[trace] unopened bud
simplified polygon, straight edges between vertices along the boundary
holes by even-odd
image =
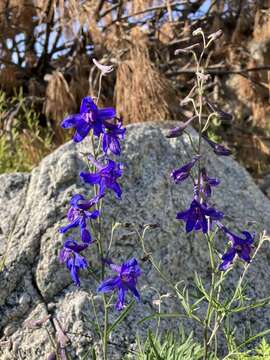
[[[200,72],[196,72],[196,74],[198,77],[200,79],[205,82],[209,80],[211,77],[209,74],[205,74]]]
[[[56,354],[57,353],[53,352],[49,354],[47,358],[47,360],[57,360]]]
[[[193,49],[198,47],[199,46],[201,45],[198,43],[196,43],[192,45],[191,46],[175,50],[175,53],[173,54],[178,55],[180,53],[188,53],[192,51]]]
[[[155,228],[159,228],[160,226],[160,224],[154,223],[152,224],[144,224],[145,229],[147,227],[155,229]]]
[[[192,32],[192,35],[195,36],[203,33],[203,32],[202,28],[198,28]]]
[[[208,38],[210,41],[214,41],[221,37],[223,35],[223,31],[220,29],[214,33],[213,33],[208,36]]]
[[[207,104],[211,111],[212,111],[216,114],[219,119],[223,121],[230,122],[233,120],[233,116],[231,114],[224,111],[218,108],[217,107],[217,106],[213,104],[208,101],[207,100]]]
[[[93,62],[97,68],[101,71],[102,75],[105,75],[113,71],[113,67],[112,65],[110,66],[104,65],[100,63],[95,59],[93,59]]]

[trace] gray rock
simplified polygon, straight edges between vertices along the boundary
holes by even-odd
[[[267,174],[265,177],[259,180],[258,184],[263,193],[265,193],[266,196],[270,198],[270,174]]]
[[[92,304],[93,298],[97,304],[97,314],[101,322],[102,304],[101,297],[95,293],[96,285],[87,271],[81,273],[82,286],[78,289],[73,285],[68,272],[64,266],[60,265],[57,257],[64,237],[58,233],[59,226],[66,224],[66,213],[71,195],[80,192],[88,196],[93,195],[93,189],[81,182],[78,175],[79,171],[86,168],[82,154],[92,150],[87,141],[82,144],[67,143],[45,158],[31,174],[5,174],[0,176],[0,257],[5,260],[5,267],[0,275],[0,343],[12,345],[0,347],[0,359],[25,357],[32,360],[45,358],[55,351],[56,328],[54,323],[49,321],[32,330],[23,325],[30,320],[43,318],[50,313],[52,319],[57,319],[63,332],[70,339],[66,350],[73,359],[80,359],[93,344],[100,353],[100,341],[93,325],[95,320]],[[188,283],[192,278],[195,270],[202,273],[206,280],[209,276],[209,262],[207,258],[207,247],[202,235],[185,235],[183,224],[175,219],[176,212],[186,209],[191,200],[193,188],[190,182],[179,185],[172,184],[169,175],[172,169],[180,166],[189,160],[191,150],[188,138],[167,139],[164,135],[172,123],[162,124],[147,123],[128,126],[127,137],[123,145],[122,161],[126,166],[122,180],[123,198],[119,202],[112,194],[108,194],[104,202],[103,238],[108,245],[111,225],[114,221],[138,224],[159,223],[161,228],[149,231],[145,245],[174,281],[184,280]],[[204,161],[210,175],[220,178],[222,182],[214,192],[213,201],[218,209],[228,214],[224,220],[236,230],[270,230],[270,202],[258,188],[245,170],[231,158],[216,157],[207,144],[203,144],[205,155]],[[157,288],[163,295],[162,312],[182,311],[177,300],[147,262],[142,263],[143,275],[140,280],[142,303],[136,306],[110,340],[111,359],[119,359],[135,342],[136,330],[144,334],[149,326],[156,327],[155,321],[137,325],[137,321],[157,310]],[[110,256],[118,262],[132,256],[142,258],[143,254],[133,227],[116,229],[112,250]],[[270,285],[269,259],[266,251],[262,251],[249,272],[249,296],[260,297],[269,295]],[[239,328],[250,321],[255,332],[265,328],[270,319],[269,312],[261,310],[244,315],[238,320]],[[94,268],[97,264],[96,246],[92,246],[88,251],[89,261]],[[176,328],[180,324],[175,320],[162,323],[161,328]],[[118,315],[111,309],[110,322]],[[235,281],[237,269],[232,274],[230,281]],[[197,134],[191,129],[193,140],[197,141]],[[225,241],[220,240],[220,250],[224,249]]]

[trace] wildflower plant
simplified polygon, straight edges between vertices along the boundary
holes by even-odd
[[[206,37],[202,29],[198,29],[192,34],[203,41],[184,49],[176,50],[176,54],[192,55],[196,63],[195,84],[185,99],[180,102],[182,106],[191,104],[194,112],[187,121],[172,129],[166,134],[167,138],[175,138],[187,135],[194,153],[190,155],[190,161],[185,164],[179,164],[178,169],[172,169],[170,176],[174,186],[183,186],[184,182],[192,181],[194,190],[186,209],[180,209],[175,217],[184,225],[186,233],[196,232],[203,235],[208,246],[209,260],[211,271],[211,278],[210,283],[195,272],[194,277],[194,284],[185,284],[181,279],[175,284],[164,272],[162,267],[148,250],[145,239],[147,231],[151,228],[147,225],[142,233],[137,232],[144,254],[144,258],[149,260],[166,284],[176,295],[185,313],[163,314],[159,313],[141,320],[143,322],[158,317],[158,327],[161,318],[178,317],[186,317],[198,324],[201,329],[203,339],[201,360],[219,359],[220,351],[220,341],[226,342],[227,354],[224,359],[237,359],[245,345],[270,332],[270,328],[245,339],[242,343],[237,343],[240,337],[236,338],[232,323],[233,315],[255,308],[262,307],[270,304],[270,296],[260,300],[251,301],[247,297],[245,291],[246,276],[252,263],[263,243],[270,238],[264,233],[260,234],[255,240],[255,234],[243,229],[239,231],[228,227],[226,223],[226,215],[212,203],[212,193],[217,190],[222,181],[212,176],[211,169],[206,168],[204,150],[208,145],[202,146],[203,138],[210,147],[206,151],[212,151],[214,156],[229,156],[233,153],[225,145],[217,143],[209,139],[207,133],[213,119],[217,118],[221,121],[227,122],[232,120],[232,116],[211,103],[206,97],[205,88],[210,76],[204,71],[210,59],[208,49],[222,34],[221,30]],[[237,263],[241,266],[242,272],[239,279],[234,288],[227,291],[229,274]],[[198,141],[188,133],[188,127],[191,123],[198,128]],[[220,238],[224,239],[227,245],[223,253],[219,253],[222,246]],[[150,342],[157,358],[159,358],[154,342]],[[158,339],[158,332],[154,338]],[[199,54],[195,50],[200,49]],[[223,337],[221,341],[220,333]]]
[[[80,194],[73,194],[70,200],[70,207],[67,213],[68,223],[59,228],[59,232],[63,234],[69,234],[70,229],[77,228],[80,234],[79,239],[67,238],[59,254],[59,261],[65,264],[70,273],[72,280],[76,286],[80,286],[80,271],[88,271],[95,281],[97,290],[102,295],[104,308],[104,327],[98,325],[100,337],[103,347],[103,356],[104,360],[108,358],[108,337],[110,333],[124,318],[135,302],[131,302],[126,308],[128,292],[139,302],[140,296],[137,287],[138,278],[141,274],[140,266],[135,258],[128,259],[120,265],[114,264],[112,260],[107,259],[109,252],[104,246],[104,240],[101,234],[102,201],[106,201],[107,194],[111,191],[120,202],[122,191],[119,181],[123,174],[123,165],[116,159],[121,153],[121,143],[124,139],[126,130],[122,124],[122,120],[116,116],[115,108],[106,108],[100,109],[98,105],[101,87],[101,80],[103,76],[111,72],[113,68],[100,64],[94,59],[94,63],[101,72],[97,99],[87,96],[82,100],[79,114],[70,115],[62,121],[61,126],[65,129],[74,129],[73,140],[76,143],[89,140],[93,151],[86,154],[89,172],[80,172],[80,178],[87,185],[91,185],[88,198]],[[98,269],[93,268],[86,258],[85,252],[90,247],[97,244],[100,265]],[[108,312],[112,305],[113,296],[107,297],[107,293],[115,294],[117,298],[115,309],[122,312],[113,324],[109,324]],[[106,264],[117,274],[112,277],[104,278]],[[99,226],[94,230],[93,222],[97,222]],[[95,305],[93,301],[94,313],[96,314]],[[98,324],[100,320],[96,319]]]
[[[257,338],[266,335],[270,330],[259,333],[239,344],[235,338],[231,329],[231,319],[235,314],[254,308],[262,307],[270,304],[270,297],[254,301],[247,301],[244,288],[246,276],[253,260],[264,242],[269,239],[264,232],[255,241],[255,235],[242,228],[240,236],[239,230],[231,229],[226,223],[226,215],[212,201],[212,193],[217,191],[221,181],[213,176],[211,169],[206,169],[203,139],[209,144],[208,151],[212,151],[214,156],[230,156],[231,152],[227,147],[208,139],[207,132],[213,119],[218,118],[222,121],[232,121],[232,116],[215,105],[205,98],[205,87],[209,78],[204,70],[210,59],[205,56],[209,48],[221,35],[221,30],[206,37],[202,29],[198,29],[192,34],[203,40],[185,49],[178,49],[176,53],[191,54],[196,62],[195,84],[185,99],[180,102],[182,106],[192,104],[193,114],[186,122],[169,131],[167,138],[175,138],[186,134],[194,152],[190,155],[189,162],[171,170],[170,176],[174,186],[181,186],[189,180],[193,183],[193,192],[185,209],[177,209],[175,217],[184,227],[186,233],[196,232],[202,234],[208,246],[209,262],[211,270],[211,279],[209,284],[196,272],[194,276],[195,295],[190,292],[190,288],[180,280],[175,284],[164,272],[160,263],[155,260],[153,254],[147,249],[146,235],[149,230],[156,228],[157,224],[144,224],[142,229],[130,224],[138,238],[143,254],[141,261],[150,263],[173,293],[175,293],[185,313],[162,314],[159,307],[159,312],[140,320],[138,325],[151,319],[157,319],[155,339],[150,333],[147,347],[152,348],[155,358],[160,358],[156,346],[158,342],[160,321],[163,317],[167,318],[184,316],[198,324],[202,331],[203,342],[197,348],[198,359],[219,359],[219,343],[218,334],[222,334],[227,343],[227,352],[226,359],[233,359],[245,345]],[[86,185],[90,185],[89,198],[85,198],[82,194],[73,194],[67,215],[68,223],[60,227],[60,233],[69,234],[70,229],[75,228],[80,232],[78,239],[66,238],[58,259],[67,266],[75,286],[80,286],[80,272],[87,269],[97,284],[96,291],[103,297],[104,313],[103,326],[98,325],[98,330],[103,347],[103,359],[108,360],[108,338],[110,333],[121,323],[132,308],[135,302],[141,302],[138,283],[141,275],[141,268],[137,259],[132,257],[119,264],[119,259],[110,259],[110,250],[114,231],[119,223],[114,224],[108,248],[104,248],[105,244],[101,231],[102,205],[109,192],[115,195],[116,199],[120,201],[122,195],[121,178],[124,173],[124,165],[117,160],[121,152],[121,142],[124,141],[126,131],[113,108],[98,108],[102,76],[109,74],[113,68],[98,63],[95,59],[94,63],[101,72],[97,100],[88,96],[83,99],[79,114],[69,115],[61,124],[64,129],[74,128],[75,132],[73,136],[74,142],[86,141],[89,137],[92,150],[85,155],[90,170],[79,173],[80,177]],[[238,281],[227,297],[226,292],[226,281],[235,264],[242,263],[242,272]],[[85,250],[97,245],[99,257],[99,268],[95,270],[86,258]],[[121,313],[114,323],[109,324],[109,311],[112,307]],[[198,127],[198,141],[188,133],[188,127],[191,123]],[[220,254],[220,236],[227,242],[225,250]],[[98,232],[94,228],[93,223],[97,223]],[[94,306],[94,313],[97,318],[96,311]]]

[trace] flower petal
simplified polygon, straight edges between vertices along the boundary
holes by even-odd
[[[76,253],[75,255],[74,262],[75,266],[78,268],[83,269],[87,268],[88,264],[86,259],[82,256]]]
[[[83,200],[85,199],[83,195],[79,194],[74,194],[76,195],[73,195],[70,201],[70,204],[75,207],[77,206],[78,202],[78,201]]]
[[[85,182],[94,185],[92,184],[96,184],[100,183],[101,179],[100,175],[97,172],[96,174],[92,173],[86,173],[82,172],[81,171],[80,176]]]
[[[74,114],[69,116],[62,121],[60,125],[63,128],[76,128],[83,125],[84,124],[84,120],[82,118],[80,114]]]
[[[80,280],[78,274],[78,269],[74,264],[74,259],[72,259],[70,258],[67,262],[67,266],[70,272],[71,277],[76,286],[80,286]]]
[[[238,252],[238,256],[243,260],[249,263],[251,259],[250,260],[250,255],[251,249],[249,245],[245,245],[243,246],[242,247],[242,248],[240,252]]]
[[[132,293],[135,298],[136,298],[137,302],[141,301],[140,300],[140,295],[135,286],[127,284],[129,289]]]
[[[80,110],[80,114],[85,113],[93,111],[94,112],[98,111],[98,109],[92,98],[88,96],[89,97],[84,97],[82,100]]]
[[[87,248],[87,244],[79,244],[75,241],[70,239],[71,240],[66,240],[64,244],[64,248],[71,250],[77,253],[81,252],[82,251]]]
[[[99,109],[98,112],[98,116],[102,121],[107,119],[114,118],[116,116],[116,112],[114,108],[102,108],[104,109]]]
[[[110,140],[109,148],[111,152],[112,153],[116,155],[120,155],[121,151],[121,148],[120,143],[117,137],[111,137],[111,142]]]
[[[100,214],[101,213],[97,210],[91,212],[85,211],[85,213],[86,217],[92,219],[96,219]]]
[[[107,279],[102,282],[97,289],[98,292],[104,292],[102,293],[113,291],[118,285],[120,281],[120,280],[119,276],[115,276],[117,277],[109,278]]]
[[[116,196],[116,197],[120,199],[121,198],[122,190],[120,186],[117,182],[110,182],[112,183],[108,183],[106,184],[108,188],[113,190],[115,192]]]
[[[195,217],[193,216],[189,216],[186,223],[186,232],[188,233],[192,231],[197,221]],[[196,229],[199,229],[201,227],[199,223],[199,228]]]
[[[125,300],[125,296],[126,290],[122,287],[120,287],[118,293],[118,300],[116,304],[116,308],[119,312],[120,311],[123,309]]]
[[[91,128],[91,127],[88,123],[84,122],[85,123],[75,129],[77,130],[76,131],[73,137],[74,142],[81,142],[88,134]]]
[[[76,218],[74,221],[67,225],[63,227],[60,227],[59,231],[60,233],[64,233],[68,231],[70,229],[78,226],[80,221],[80,218]]]
[[[83,242],[83,243],[90,244],[92,240],[90,232],[85,228],[81,228],[81,238]]]

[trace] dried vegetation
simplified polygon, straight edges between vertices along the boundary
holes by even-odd
[[[178,103],[187,93],[192,86],[192,75],[196,69],[189,57],[174,54],[175,49],[191,45],[197,39],[190,35],[194,29],[201,26],[207,34],[221,28],[224,33],[213,52],[206,54],[212,62],[207,71],[211,74],[212,82],[208,88],[207,98],[234,113],[234,122],[231,126],[215,128],[216,133],[224,132],[229,144],[239,150],[240,158],[255,176],[259,177],[269,170],[270,162],[269,158],[270,126],[269,112],[270,86],[270,23],[269,0],[214,1],[198,0],[194,1],[180,0],[109,0],[12,0],[0,2],[0,89],[5,93],[10,113],[0,113],[0,136],[5,136],[5,143],[9,141],[7,123],[18,124],[18,121],[8,121],[9,114],[18,107],[12,100],[16,91],[23,87],[25,99],[29,99],[39,118],[40,133],[52,131],[52,149],[64,141],[64,136],[58,124],[65,115],[78,110],[80,99],[87,94],[96,95],[98,83],[98,74],[91,61],[92,57],[113,64],[116,70],[113,76],[103,78],[102,105],[115,105],[125,123],[153,120],[162,121],[169,119],[185,119],[191,109],[182,109]],[[33,165],[48,151],[43,149],[42,154],[34,158],[37,147],[42,148],[38,141],[31,141],[31,130],[22,125],[18,127],[27,161]],[[22,113],[20,109],[14,118],[22,120]]]

